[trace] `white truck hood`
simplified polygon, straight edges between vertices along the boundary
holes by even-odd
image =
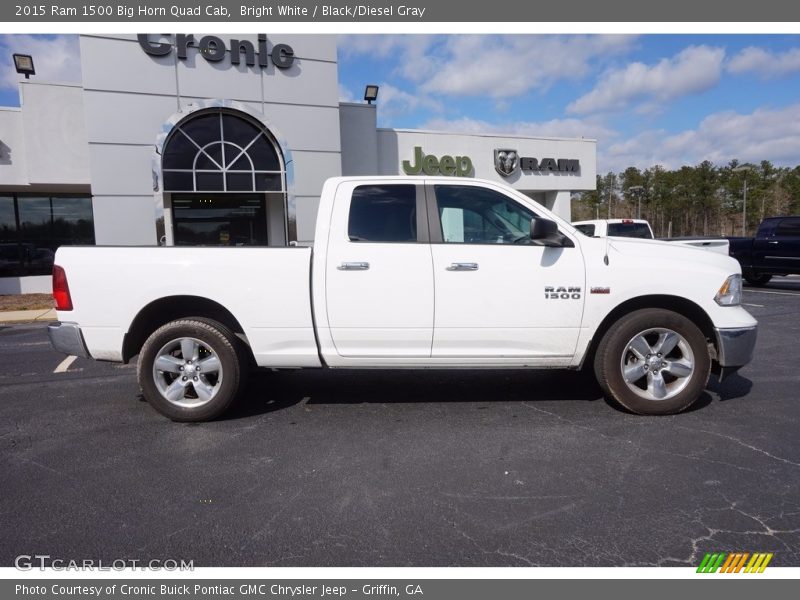
[[[736,260],[725,254],[714,252],[710,252],[699,247],[658,240],[631,238],[607,237],[609,238],[599,238],[602,242],[608,244],[609,252],[609,259],[613,260],[613,253],[619,253],[629,257],[641,258],[649,262],[653,261],[654,266],[665,262],[674,263],[683,263],[688,273],[699,267],[716,267],[731,274],[740,272],[740,265]]]

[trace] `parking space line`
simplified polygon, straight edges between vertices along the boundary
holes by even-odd
[[[742,303],[743,306],[757,307],[762,308],[764,307],[764,305],[748,303]]]
[[[63,360],[55,369],[52,373],[63,373],[67,371],[67,370],[77,358],[77,356],[70,355]]]

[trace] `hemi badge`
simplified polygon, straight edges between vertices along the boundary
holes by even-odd
[[[610,294],[610,288],[608,287],[593,287],[589,290],[591,294]]]

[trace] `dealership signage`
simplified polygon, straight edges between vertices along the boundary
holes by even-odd
[[[257,63],[261,67],[267,67],[270,61],[278,68],[287,69],[291,67],[294,61],[294,52],[291,46],[284,44],[275,44],[269,52],[267,46],[267,35],[258,33],[257,48],[250,40],[231,39],[228,47],[222,39],[213,35],[206,35],[198,40],[191,34],[178,34],[174,36],[174,43],[171,35],[151,37],[147,34],[137,34],[139,46],[150,56],[168,56],[175,48],[178,59],[187,60],[189,47],[197,48],[201,56],[210,62],[218,62],[223,60],[230,50],[230,63],[236,65],[241,63],[243,58],[246,65],[253,66]],[[168,41],[158,41],[165,37]]]
[[[557,173],[580,174],[580,163],[579,159],[547,158],[520,157],[516,149],[495,149],[494,154],[495,169],[502,177],[509,177],[519,170],[526,172],[548,173],[552,172]]]
[[[458,156],[444,155],[438,158],[433,155],[425,155],[421,146],[414,147],[414,157],[413,162],[405,159],[402,163],[402,167],[405,174],[410,175],[440,175],[465,177],[471,175],[473,171],[473,163],[469,156]]]

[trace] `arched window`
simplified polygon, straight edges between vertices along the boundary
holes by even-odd
[[[221,107],[197,112],[176,126],[165,143],[162,158],[163,187],[165,192],[285,192],[285,167],[277,145],[263,126],[242,113]]]

